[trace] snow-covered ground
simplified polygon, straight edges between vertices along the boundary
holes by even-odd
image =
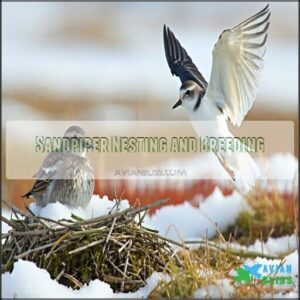
[[[169,206],[161,208],[151,217],[146,218],[145,225],[158,229],[161,234],[178,240],[185,239],[185,240],[205,237],[207,231],[209,238],[216,234],[216,222],[221,231],[225,230],[229,225],[234,223],[238,215],[243,209],[247,209],[246,203],[242,196],[235,192],[230,196],[223,196],[217,187],[214,192],[202,203],[200,208],[194,207],[187,203],[176,206]],[[80,290],[73,290],[51,279],[49,274],[46,270],[38,268],[34,263],[20,260],[15,263],[12,273],[4,273],[2,279],[2,297],[48,297],[91,298],[95,297],[110,298],[128,297],[133,298],[147,297],[161,278],[167,280],[164,274],[154,273],[147,281],[146,286],[133,293],[114,293],[108,284],[99,280],[93,280],[88,285],[84,285]],[[59,203],[50,204],[43,208],[39,208],[33,202],[30,206],[31,210],[36,214],[41,216],[55,219],[70,218],[72,213],[83,218],[89,218],[104,215],[111,211],[116,204],[115,200],[111,201],[106,197],[102,198],[94,195],[86,209],[71,209]],[[298,257],[296,236],[276,238],[270,239],[263,245],[264,253],[269,253],[275,255],[288,251],[292,253],[286,257],[286,261],[292,264],[294,280],[298,274]],[[230,296],[234,291],[232,284],[228,279],[218,281],[207,288],[198,290],[194,293],[194,297],[202,297],[209,295],[213,297]],[[261,251],[262,244],[258,241],[247,249]],[[125,209],[129,207],[128,200],[122,200],[119,204],[119,209]],[[262,262],[261,257],[254,260],[247,260],[247,264]],[[289,296],[295,295],[298,291],[297,287],[293,284],[293,291]],[[10,228],[2,223],[2,231],[7,232]],[[265,261],[263,263],[278,264],[278,261]],[[232,245],[237,247],[240,245]]]
[[[49,274],[46,270],[38,268],[34,263],[27,261],[20,260],[14,264],[14,269],[11,274],[5,273],[2,278],[2,297],[7,298],[73,298],[139,298],[146,297],[156,285],[158,281],[164,278],[163,274],[153,273],[151,277],[148,278],[146,286],[134,293],[114,293],[110,286],[106,283],[99,280],[93,280],[88,285],[84,285],[81,289],[77,290],[72,289],[60,284],[56,281],[51,279]],[[26,276],[25,274],[30,274],[30,276]]]
[[[2,297],[7,298],[46,298],[125,298],[146,298],[159,281],[163,279],[168,280],[165,275],[158,273],[153,273],[148,279],[145,286],[133,293],[114,293],[108,284],[99,280],[94,280],[87,284],[77,291],[60,284],[54,280],[51,279],[49,274],[46,270],[38,268],[34,263],[28,261],[20,260],[15,263],[13,272],[4,274],[2,278]],[[234,294],[234,288],[230,279],[221,279],[205,288],[198,289],[194,293],[194,298],[203,298],[209,296],[215,298],[228,298]],[[285,258],[287,264],[292,264],[292,276],[295,284],[292,286],[294,290],[285,295],[278,293],[272,296],[276,298],[278,297],[297,298],[298,294],[297,280],[298,272],[298,253],[296,250]],[[255,263],[260,263],[266,265],[278,265],[281,261],[258,258],[254,260],[248,260],[244,263],[251,265]],[[233,269],[232,276],[235,276],[235,272]],[[269,298],[273,295],[265,295]],[[30,277],[25,275],[30,273]]]
[[[217,233],[216,223],[221,231],[223,231],[229,226],[233,224],[241,211],[246,208],[246,203],[240,194],[236,192],[229,196],[224,196],[217,186],[213,193],[205,199],[199,208],[192,206],[188,201],[176,206],[166,206],[157,211],[154,215],[145,219],[145,222],[147,226],[158,229],[160,233],[175,240],[181,241],[189,239],[203,238],[207,235],[209,239]]]

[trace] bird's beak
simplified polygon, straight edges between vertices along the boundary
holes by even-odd
[[[182,105],[182,101],[183,100],[179,99],[172,108],[173,109],[177,108],[178,106]]]

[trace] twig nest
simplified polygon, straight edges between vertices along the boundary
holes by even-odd
[[[99,279],[110,284],[114,291],[130,292],[135,291],[145,284],[146,279],[155,271],[160,272],[165,269],[166,262],[173,258],[176,262],[177,257],[169,243],[155,231],[142,226],[142,219],[150,206],[145,206],[134,209],[130,208],[120,212],[115,212],[108,215],[89,220],[82,220],[75,216],[71,220],[55,221],[25,214],[25,219],[9,220],[9,225],[13,228],[6,234],[2,234],[2,239],[5,239],[3,246],[2,272],[12,271],[14,262],[18,259],[24,259],[35,262],[38,267],[47,269],[52,278],[69,287],[77,289],[95,279]],[[161,204],[160,200],[157,205]]]

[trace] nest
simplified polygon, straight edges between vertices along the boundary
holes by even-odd
[[[171,258],[179,265],[180,261],[170,243],[179,244],[161,236],[155,231],[143,226],[142,221],[149,208],[162,204],[167,200],[161,200],[149,205],[135,208],[131,207],[122,211],[114,211],[107,215],[88,220],[83,220],[75,216],[67,220],[56,221],[35,216],[31,213],[25,213],[9,204],[15,215],[14,219],[8,220],[2,216],[2,221],[6,222],[12,229],[1,237],[4,242],[2,246],[2,259],[1,272],[12,271],[14,263],[17,259],[23,259],[35,262],[38,267],[46,269],[52,278],[69,287],[77,289],[95,279],[99,279],[109,284],[114,291],[130,292],[135,291],[145,284],[145,280],[155,271],[160,272],[165,271],[166,264]],[[18,215],[23,215],[22,220]]]

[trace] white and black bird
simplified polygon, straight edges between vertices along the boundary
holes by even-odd
[[[163,35],[166,58],[172,74],[178,76],[182,83],[180,90],[180,98],[173,108],[180,106],[185,108],[198,135],[202,137],[233,137],[227,126],[227,120],[231,121],[233,125],[239,126],[255,100],[258,86],[258,78],[262,68],[270,16],[268,4],[264,9],[231,29],[223,30],[213,50],[213,61],[210,79],[208,84],[186,51],[181,45],[173,33],[168,27],[164,26]],[[214,151],[217,157],[234,181],[239,181],[246,190],[250,189],[259,175],[259,170],[255,162],[247,152]],[[208,126],[196,121],[212,121]]]
[[[26,198],[33,197],[39,207],[43,207],[50,203],[58,201],[71,207],[83,207],[87,206],[91,199],[94,189],[94,179],[93,170],[89,161],[86,157],[87,150],[93,146],[85,139],[85,133],[81,127],[77,126],[71,126],[66,131],[62,140],[60,148],[55,151],[48,154],[39,170],[34,176],[36,180],[32,188],[29,192],[22,196]]]

